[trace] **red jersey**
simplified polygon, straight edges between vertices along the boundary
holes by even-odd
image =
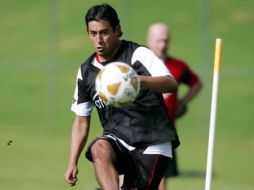
[[[181,60],[177,59],[173,57],[167,57],[164,62],[166,66],[174,77],[178,83],[178,85],[184,84],[190,87],[200,81],[199,77],[192,71],[186,63]],[[177,93],[175,93],[173,94],[167,95],[166,93],[164,96],[164,101],[166,105],[168,112],[169,117],[173,120],[175,126],[175,117],[176,108],[178,100],[177,97]]]

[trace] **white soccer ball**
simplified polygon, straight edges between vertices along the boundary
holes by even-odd
[[[104,69],[99,72],[96,78],[95,84],[96,86],[96,90],[99,96],[106,104],[111,105],[116,107],[120,107],[125,106],[129,104],[134,101],[138,94],[140,89],[140,81],[136,72],[132,67],[125,63],[119,62],[112,62],[104,67]]]

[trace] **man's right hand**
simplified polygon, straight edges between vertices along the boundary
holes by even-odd
[[[68,168],[65,173],[65,181],[71,186],[75,186],[77,181],[78,181],[77,174],[78,174],[78,170],[77,166],[72,166],[68,167]]]

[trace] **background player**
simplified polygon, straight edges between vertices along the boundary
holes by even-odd
[[[166,24],[162,23],[154,23],[148,28],[147,43],[148,47],[164,62],[166,66],[170,71],[177,81],[179,85],[186,85],[188,88],[185,94],[181,98],[176,94],[164,94],[164,101],[166,105],[168,110],[168,114],[169,118],[173,120],[175,126],[176,119],[184,115],[187,111],[187,107],[189,102],[201,91],[202,85],[198,75],[193,72],[186,63],[179,59],[175,58],[168,54],[168,50],[170,45],[171,37],[170,30]],[[173,151],[173,159],[170,160],[168,168],[160,184],[159,190],[166,190],[167,185],[166,180],[168,177],[177,176],[179,175],[178,172],[176,153],[177,152]]]

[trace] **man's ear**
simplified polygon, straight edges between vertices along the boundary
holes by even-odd
[[[117,33],[119,37],[122,35],[122,32],[120,24],[118,24],[115,28],[115,33]]]
[[[89,30],[88,26],[84,28],[84,31],[88,34],[89,34]]]

